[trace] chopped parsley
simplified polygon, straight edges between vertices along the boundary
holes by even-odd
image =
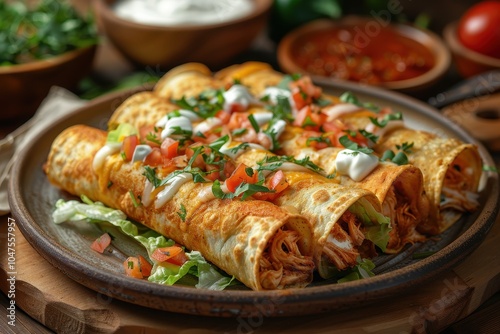
[[[372,154],[373,150],[367,147],[364,147],[360,146],[356,143],[351,140],[348,135],[345,135],[339,138],[339,140],[340,144],[346,148],[351,150],[367,154]]]
[[[351,92],[344,92],[340,97],[340,101],[344,102],[345,103],[350,103],[358,106],[362,108],[368,109],[375,112],[379,112],[381,108],[372,103],[363,103]]]
[[[382,119],[378,119],[373,117],[370,117],[370,121],[376,126],[380,128],[384,128],[390,121],[398,121],[403,120],[403,114],[400,112],[396,112],[398,113],[393,113],[385,115]]]
[[[185,222],[187,213],[186,210],[185,206],[182,204],[181,203],[179,211],[177,213],[183,222]]]

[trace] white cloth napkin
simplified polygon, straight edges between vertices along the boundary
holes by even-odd
[[[66,89],[57,86],[53,86],[33,117],[6,137],[0,141],[0,215],[4,215],[9,213],[10,209],[8,201],[8,181],[10,170],[21,149],[42,130],[50,124],[72,111],[84,105],[87,101],[81,99]]]

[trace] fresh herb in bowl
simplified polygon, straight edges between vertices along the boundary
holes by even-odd
[[[40,0],[33,6],[26,5],[24,1],[10,1],[0,0],[0,57],[0,65],[11,65],[27,63],[40,59],[44,59],[59,55],[72,50],[97,44],[98,40],[97,31],[93,17],[89,14],[85,17],[79,13],[75,9],[68,1],[60,0]]]

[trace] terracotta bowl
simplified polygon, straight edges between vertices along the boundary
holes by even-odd
[[[462,45],[457,37],[457,22],[452,22],[446,26],[443,33],[445,41],[452,53],[457,71],[465,78],[470,77],[490,70],[499,69],[500,67],[500,59],[488,56],[474,51]]]
[[[434,59],[434,64],[428,71],[418,76],[412,78],[395,81],[387,81],[378,83],[370,84],[389,89],[407,92],[412,92],[427,88],[440,79],[445,74],[449,67],[451,62],[451,56],[443,41],[436,35],[429,31],[416,28],[408,25],[391,23],[389,22],[382,24],[373,18],[366,17],[350,16],[337,21],[323,19],[312,21],[288,33],[281,41],[278,46],[278,62],[282,70],[289,73],[302,73],[311,75],[312,77],[329,78],[335,82],[344,81],[333,76],[324,76],[310,73],[306,70],[298,65],[293,56],[295,50],[302,47],[315,33],[328,29],[342,27],[353,27],[355,32],[365,33],[369,40],[371,36],[375,36],[377,29],[389,29],[395,33],[411,40],[415,44],[428,50]],[[359,48],[363,53],[363,48]]]
[[[113,0],[94,0],[94,7],[99,24],[104,33],[119,51],[133,63],[139,66],[150,66],[155,68],[159,67],[165,69],[187,62],[202,62],[208,66],[215,67],[223,65],[233,57],[239,54],[248,48],[256,37],[265,27],[272,0],[253,0],[255,4],[253,11],[246,16],[223,23],[200,25],[157,26],[138,23],[118,17],[111,7],[117,1]]]
[[[96,45],[91,47],[74,50],[55,57],[23,64],[7,66],[0,66],[0,99],[1,103],[0,114],[0,120],[17,120],[26,119],[33,115],[42,101],[47,95],[51,87],[55,85],[70,89],[76,88],[77,83],[86,75],[90,73],[92,67],[96,49]]]

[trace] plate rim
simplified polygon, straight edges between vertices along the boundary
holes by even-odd
[[[450,243],[434,254],[413,264],[363,280],[296,289],[269,291],[237,291],[233,290],[217,291],[205,290],[179,286],[167,286],[117,275],[111,272],[93,272],[93,278],[98,282],[106,282],[106,286],[119,287],[115,289],[102,288],[84,281],[79,275],[93,269],[76,260],[66,248],[54,244],[30,214],[28,203],[24,203],[21,185],[23,172],[29,165],[29,153],[36,149],[36,140],[76,117],[88,109],[149,88],[144,86],[108,94],[97,98],[53,123],[38,134],[33,142],[25,147],[14,164],[9,182],[8,196],[12,214],[16,219],[16,223],[27,240],[46,260],[73,280],[99,293],[138,305],[168,311],[199,315],[227,317],[248,317],[264,314],[268,316],[287,316],[313,314],[340,309],[353,308],[359,301],[368,302],[401,293],[409,286],[416,286],[451,268],[467,256],[483,241],[494,222],[498,213],[499,193],[498,174],[488,173],[488,180],[493,179],[491,192],[477,217],[470,227]],[[374,87],[351,83],[335,83],[319,80],[319,84],[326,87],[370,96],[389,101],[410,109],[418,109],[433,121],[444,124],[463,140],[477,145],[484,163],[494,164],[492,157],[482,144],[473,138],[460,127],[443,116],[436,110],[427,104],[402,94]],[[164,298],[168,298],[182,304],[181,308],[155,303]],[[138,301],[138,294],[146,291],[154,295],[149,299]],[[318,306],[304,309],[300,305],[313,302]],[[257,305],[273,306],[265,310]],[[77,275],[71,273],[78,270]]]

